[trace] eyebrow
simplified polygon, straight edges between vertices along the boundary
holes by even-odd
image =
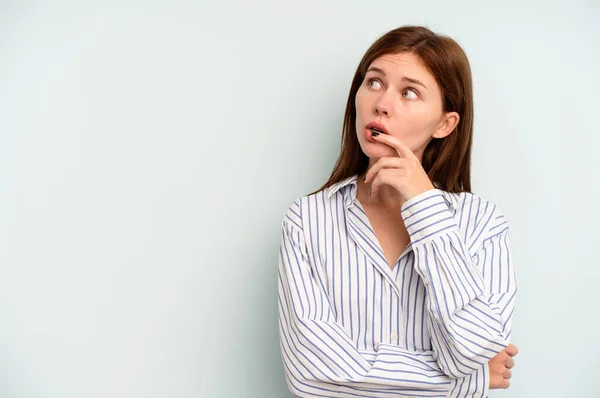
[[[427,88],[424,83],[423,84],[420,80],[404,76],[403,76],[401,80],[404,81],[419,85],[427,89]],[[376,67],[371,67],[367,70],[367,74],[370,71],[378,72],[384,76],[386,76],[385,72],[380,68]]]

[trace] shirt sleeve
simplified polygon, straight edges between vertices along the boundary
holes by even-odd
[[[380,344],[376,353],[359,349],[343,327],[336,321],[327,292],[315,277],[307,251],[301,226],[283,219],[282,234],[279,256],[278,288],[278,314],[281,351],[287,386],[293,394],[300,397],[389,397],[399,394],[424,397],[443,397],[448,395],[457,382],[467,383],[461,379],[456,381],[455,376],[446,374],[439,366],[432,351],[411,351],[389,344]],[[482,381],[480,391],[486,390],[487,386]]]
[[[401,212],[411,239],[415,256],[415,268],[423,280],[426,290],[426,305],[433,350],[437,361],[444,372],[458,378],[472,373],[493,358],[509,344],[512,318],[517,288],[510,249],[508,225],[503,214],[493,205],[473,207],[474,198],[466,204],[469,208],[459,222],[467,223],[468,227],[461,230],[452,212],[438,189],[432,189],[409,200],[403,204]],[[464,219],[475,213],[475,220]]]

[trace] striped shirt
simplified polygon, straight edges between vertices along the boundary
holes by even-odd
[[[280,345],[287,387],[297,397],[487,397],[489,388],[489,361],[509,344],[515,296],[517,289],[509,244],[508,223],[497,206],[471,193],[451,193],[435,188],[410,199],[402,205],[401,214],[410,237],[410,242],[394,266],[390,268],[364,209],[356,197],[358,175],[354,175],[314,194],[299,198],[290,205],[283,219],[278,271],[278,313]]]

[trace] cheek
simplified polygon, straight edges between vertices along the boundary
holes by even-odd
[[[417,136],[423,135],[435,128],[437,124],[437,120],[431,117],[431,112],[424,109],[419,109],[406,113],[402,124],[405,126],[407,134]]]
[[[360,114],[361,104],[362,106],[362,101],[361,97],[360,92],[358,92],[355,97],[355,106],[357,114],[357,115]]]
[[[364,99],[360,94],[359,96],[358,92],[355,98],[355,104],[356,114],[355,119],[356,127],[357,127],[363,123],[364,105]]]
[[[355,106],[357,110],[357,114],[358,113],[364,110],[365,106],[367,106],[368,98],[368,97],[365,92],[362,88],[359,88],[355,97]]]

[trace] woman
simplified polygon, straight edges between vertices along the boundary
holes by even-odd
[[[321,189],[291,203],[282,223],[278,286],[280,341],[287,386],[298,397],[485,397],[492,388],[508,388],[517,348],[509,343],[515,296],[517,289],[509,244],[508,224],[499,207],[470,192],[470,163],[473,121],[472,77],[466,55],[455,41],[419,26],[406,26],[391,31],[379,38],[367,51],[359,65],[352,82],[345,113],[341,153],[329,180]]]

